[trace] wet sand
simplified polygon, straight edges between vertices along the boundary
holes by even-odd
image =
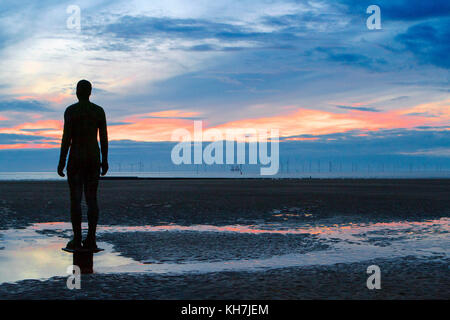
[[[318,180],[224,179],[193,179],[189,180],[135,180],[101,181],[99,196],[100,215],[99,224],[110,225],[138,225],[174,223],[183,225],[198,224],[211,224],[215,225],[239,223],[251,223],[255,221],[282,221],[286,217],[274,215],[274,212],[304,213],[297,216],[297,221],[310,221],[311,217],[304,214],[311,214],[314,219],[337,218],[348,221],[407,219],[421,219],[448,216],[450,212],[450,179],[422,180]],[[0,182],[0,229],[23,227],[32,223],[53,221],[70,222],[69,207],[69,190],[66,180],[59,181]]]
[[[54,278],[47,274],[42,280],[23,280],[0,284],[0,299],[292,299],[450,299],[449,239],[450,180],[209,180],[137,180],[101,181],[99,241],[108,248],[98,259],[100,272],[93,275],[83,275],[82,290],[68,290],[60,268]],[[11,251],[11,245],[25,246],[32,257],[38,250],[41,255],[52,254],[70,237],[68,206],[68,188],[65,181],[57,182],[0,182],[0,256]],[[378,264],[382,271],[382,290],[368,290],[366,286],[366,267],[372,264]],[[131,267],[102,268],[101,263],[113,265],[114,259],[131,263]],[[67,257],[58,252],[54,259],[64,267]],[[14,236],[21,237],[22,229],[29,242],[14,240]]]
[[[275,269],[263,272],[227,272],[200,274],[172,275],[118,274],[109,275],[95,274],[82,277],[82,290],[67,290],[65,277],[56,277],[46,281],[32,280],[25,280],[15,284],[4,284],[0,286],[0,297],[10,299],[178,299],[328,299],[450,299],[450,285],[448,263],[440,261],[423,261],[414,257],[390,260],[375,260],[364,263],[343,264],[326,267],[314,267]],[[368,264],[378,264],[383,271],[382,286],[381,290],[369,290],[363,285],[366,281],[366,269]]]

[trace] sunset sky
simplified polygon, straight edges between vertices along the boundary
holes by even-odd
[[[153,141],[169,141],[173,130],[180,128],[192,129],[193,120],[203,120],[204,128],[278,128],[283,140],[298,141],[349,139],[395,139],[403,135],[414,141],[424,139],[414,151],[450,155],[449,137],[450,119],[449,72],[450,64],[450,3],[446,1],[405,0],[401,1],[288,1],[243,0],[191,1],[172,0],[158,1],[52,1],[6,1],[0,3],[0,149],[47,148],[59,147],[64,109],[75,101],[74,88],[79,79],[91,80],[94,88],[91,100],[106,109],[110,140]],[[381,9],[381,30],[370,30],[366,27],[367,7],[376,3]],[[72,15],[66,12],[68,5],[78,5],[81,10],[81,30],[67,28],[67,19]]]

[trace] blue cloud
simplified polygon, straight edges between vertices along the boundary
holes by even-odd
[[[415,116],[427,117],[434,118],[438,117],[440,116],[427,112],[413,112],[411,113],[407,113],[404,115]]]
[[[347,6],[347,12],[353,14],[363,16],[366,12],[366,8],[369,6],[374,4],[380,6],[382,20],[397,20],[408,21],[434,18],[450,16],[450,3],[446,0],[435,0],[431,1],[417,0],[379,0],[375,1],[369,0],[341,0],[340,2]]]
[[[56,130],[53,128],[37,128],[33,129],[20,129],[21,131],[30,132],[38,132],[43,131]]]
[[[421,63],[429,63],[446,69],[450,68],[450,60],[448,56],[450,49],[450,23],[448,20],[438,23],[422,23],[414,25],[408,28],[406,32],[401,34],[397,35],[396,40],[405,47],[405,49],[415,55]]]
[[[46,107],[45,107],[44,103],[40,101],[34,100],[11,100],[7,101],[0,101],[0,111],[24,111],[35,112],[50,111],[52,110]]]
[[[115,22],[105,25],[98,32],[102,34],[111,34],[119,38],[124,38],[129,39],[153,36],[157,35],[167,37],[179,37],[197,39],[212,37],[219,31],[226,32],[237,32],[237,28],[227,24],[214,23],[201,19],[182,19],[162,17],[138,16],[123,16]],[[95,26],[95,31],[102,26]]]
[[[336,107],[341,109],[356,110],[360,111],[375,112],[381,112],[377,109],[372,107],[365,107],[361,106],[357,107],[351,106],[347,106],[337,105]]]
[[[341,47],[318,47],[313,50],[311,50],[306,54],[310,55],[315,56],[319,53],[324,55],[326,60],[333,62],[340,63],[345,65],[349,65],[356,66],[372,70],[379,70],[383,66],[387,64],[386,60],[382,58],[373,58],[367,55],[355,52],[348,52],[348,49]],[[354,48],[351,50],[359,50]]]
[[[343,133],[337,133],[322,135],[300,135],[288,138],[316,138],[319,140],[309,141],[298,141],[298,149],[309,154],[323,155],[330,154],[345,156],[354,155],[389,155],[401,153],[412,152],[427,149],[450,148],[450,132],[443,130],[434,130],[430,128],[432,130],[403,129],[391,129],[369,132],[356,130]],[[360,136],[363,132],[366,136]]]
[[[308,138],[315,137],[320,139],[313,141],[281,141],[280,146],[280,162],[286,165],[289,161],[292,171],[301,168],[302,164],[309,163],[316,166],[321,162],[322,170],[327,171],[330,162],[341,163],[349,169],[353,163],[360,165],[360,170],[364,170],[362,166],[381,164],[400,166],[408,168],[412,165],[434,169],[436,166],[449,168],[450,160],[448,153],[450,149],[450,131],[427,129],[427,130],[405,129],[381,130],[377,132],[356,131],[323,135],[305,135],[297,136]],[[180,169],[173,165],[170,159],[170,154],[175,142],[143,142],[128,140],[110,141],[110,164],[117,167],[118,163],[122,163],[122,169],[134,163],[145,162],[145,169],[150,168],[169,171]],[[58,143],[55,143],[55,148],[49,149],[27,150],[0,150],[0,170],[5,171],[46,171],[53,170],[58,156]],[[44,137],[0,134],[0,143],[21,143],[35,141]],[[368,136],[360,136],[361,132]],[[318,170],[315,166],[312,171]]]
[[[404,153],[413,153],[421,150],[450,148],[450,132],[445,130],[438,130],[446,128],[435,128],[429,127],[428,130],[410,129],[387,129],[374,132],[357,130],[347,131],[349,132],[318,135],[306,134],[282,138],[280,145],[280,151],[282,156],[289,155],[289,152],[294,152],[295,156],[310,157],[324,157],[357,156],[364,155],[369,156],[382,155],[386,156]],[[150,150],[164,150],[161,155],[167,157],[172,147],[175,143],[169,142],[141,142],[129,140],[117,140],[111,142],[111,147],[121,147],[126,149],[135,147],[146,148]],[[317,138],[317,140],[291,141],[286,140],[290,138]]]
[[[123,125],[129,125],[133,123],[128,122],[108,122],[108,126],[112,126]]]
[[[0,144],[12,144],[29,143],[44,142],[44,140],[47,144],[47,141],[52,138],[50,138],[43,136],[37,136],[21,134],[14,134],[0,133]]]
[[[450,129],[450,126],[418,126],[414,128],[418,129],[427,130],[433,129],[431,130],[444,129]]]
[[[163,17],[141,16],[127,16],[120,17],[117,21],[108,24],[91,26],[85,29],[95,35],[110,37],[117,39],[125,39],[129,41],[146,38],[173,39],[206,40],[214,39],[231,42],[242,41],[247,41],[258,42],[260,47],[285,47],[289,42],[298,41],[301,37],[296,34],[300,28],[288,28],[276,31],[258,32],[254,31],[251,26],[226,23],[213,22],[206,19],[186,19]],[[188,48],[193,51],[231,50],[242,50],[244,47],[212,45],[210,44],[199,44]],[[127,50],[127,48],[123,43],[119,43],[120,50]],[[105,45],[105,49],[111,49],[111,42]]]
[[[188,47],[184,47],[176,48],[186,51],[202,52],[215,51],[226,51],[230,52],[235,51],[241,51],[249,48],[238,46],[228,46],[230,45],[225,46],[206,44],[199,44],[201,45],[196,45]]]
[[[437,17],[442,17],[450,15],[450,3],[446,0],[435,0],[431,1],[415,0],[399,0],[395,1],[389,0],[383,0],[380,5],[383,9],[383,13],[387,18],[403,20],[410,20],[425,19]]]

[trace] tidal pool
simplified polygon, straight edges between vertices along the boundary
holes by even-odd
[[[275,233],[280,234],[306,234],[315,235],[326,242],[330,247],[325,250],[319,250],[303,253],[290,253],[261,258],[247,258],[219,261],[157,262],[149,256],[148,260],[138,261],[122,256],[109,242],[99,242],[98,246],[106,250],[94,255],[94,273],[161,273],[176,274],[190,272],[199,273],[229,271],[255,271],[273,268],[318,265],[327,265],[365,261],[378,258],[394,258],[407,256],[430,257],[448,260],[450,251],[450,218],[443,218],[418,222],[412,221],[337,225],[296,225],[291,223],[217,226],[211,225],[199,225],[185,226],[172,224],[156,226],[98,226],[98,233],[149,232],[208,232],[218,234],[225,232],[260,235]],[[66,270],[72,263],[72,255],[61,250],[69,240],[65,237],[71,234],[71,224],[62,222],[36,223],[24,229],[12,229],[0,231],[0,283],[17,281],[27,279],[46,279],[56,276],[67,276]]]

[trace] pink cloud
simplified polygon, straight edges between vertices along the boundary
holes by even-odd
[[[138,141],[170,141],[171,137],[173,131],[179,128],[188,128],[192,127],[192,121],[183,119],[159,118],[149,118],[145,119],[137,119],[132,122],[129,119],[124,121],[130,124],[110,126],[108,129],[108,135],[111,140],[119,140],[128,139]]]
[[[348,132],[352,130],[371,131],[399,128],[412,128],[425,125],[448,125],[450,121],[450,100],[418,105],[407,109],[382,112],[373,112],[354,110],[336,113],[328,111],[300,108],[277,116],[242,119],[225,123],[217,126],[207,127],[207,123],[203,122],[204,129],[215,128],[224,131],[228,129],[278,129],[281,137],[297,136],[302,134],[317,135]],[[163,111],[131,116],[122,120],[125,124],[110,126],[108,130],[110,140],[161,141],[170,141],[173,131],[182,128],[186,129],[192,133],[193,129],[193,121],[188,118],[200,116],[198,112],[174,110]],[[39,120],[21,124],[12,128],[0,128],[0,133],[24,134],[49,137],[49,142],[61,140],[63,122],[58,120]],[[55,147],[55,145],[45,143],[28,145],[4,145],[0,148]],[[315,138],[310,136],[309,140]]]
[[[198,112],[187,112],[179,110],[166,110],[168,111],[154,112],[146,114],[148,116],[166,118],[188,118],[197,117],[201,114]]]
[[[306,109],[297,109],[296,111],[283,115],[268,117],[249,119],[244,119],[223,124],[216,127],[217,129],[238,128],[271,129],[279,129],[280,136],[292,136],[306,134],[319,135],[335,133],[340,133],[352,130],[377,130],[403,127],[402,128],[412,127],[423,124],[426,119],[421,117],[414,117],[402,115],[393,111],[376,113],[363,111],[353,110],[343,113],[336,113],[325,111]]]
[[[41,143],[27,143],[25,144],[0,144],[0,150],[15,149],[40,149],[55,148],[55,145],[51,144]]]
[[[0,133],[19,134],[33,135],[40,136],[45,136],[53,138],[59,138],[62,133],[63,122],[59,120],[39,120],[35,122],[26,122],[10,128],[0,128]],[[31,129],[33,131],[27,131]]]

